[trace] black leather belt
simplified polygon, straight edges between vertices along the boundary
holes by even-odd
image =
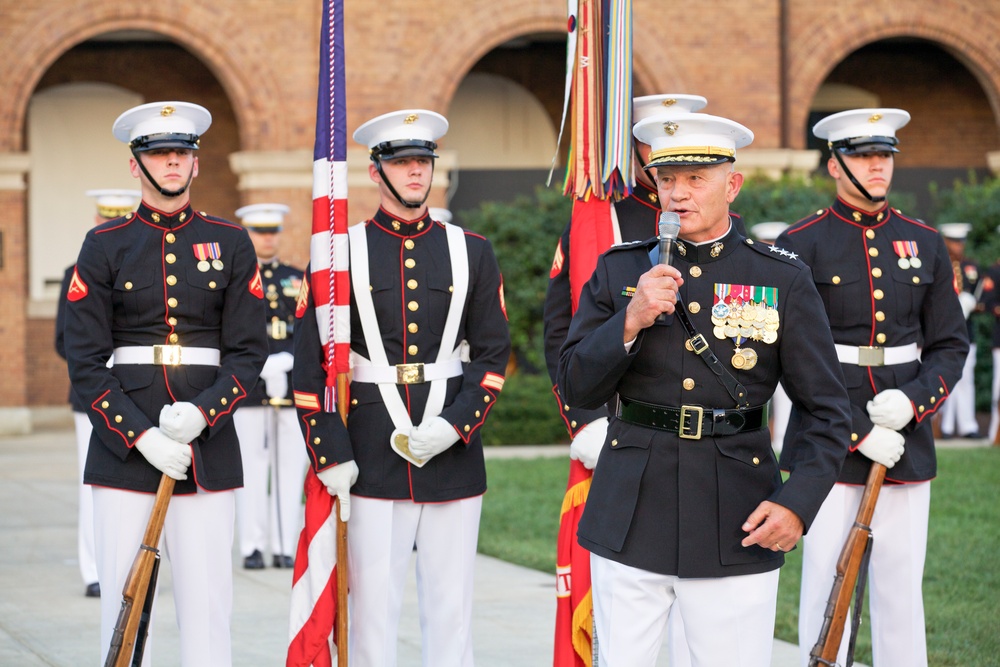
[[[767,414],[766,405],[744,409],[714,409],[691,405],[673,407],[650,404],[621,397],[616,415],[625,422],[678,434],[680,438],[697,439],[707,436],[725,436],[763,428],[767,422]]]

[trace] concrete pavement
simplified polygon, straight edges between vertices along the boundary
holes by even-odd
[[[84,596],[76,559],[77,500],[75,446],[72,432],[60,421],[56,429],[0,438],[0,625],[0,665],[67,667],[99,664],[99,602]],[[473,628],[476,660],[478,667],[550,666],[555,606],[553,575],[513,565],[485,556],[478,557]],[[239,554],[234,550],[234,605],[233,628],[234,664],[244,666],[283,665],[286,644],[291,571],[269,568],[257,571],[242,570]],[[154,612],[152,650],[157,665],[179,665],[169,563],[160,571],[160,589]],[[415,591],[412,575],[405,598],[399,645],[399,667],[420,667],[420,644]],[[566,455],[566,447],[489,449],[490,455],[505,456]],[[772,667],[795,667],[797,648],[776,639]],[[664,650],[658,667],[667,665]],[[116,591],[105,591],[106,595],[121,595]]]

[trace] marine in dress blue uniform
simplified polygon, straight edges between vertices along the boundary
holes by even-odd
[[[78,561],[82,577],[85,583],[85,597],[100,597],[100,585],[98,580],[94,540],[93,501],[91,487],[83,482],[84,470],[92,429],[85,405],[71,384],[69,398],[73,414],[77,449],[77,455],[80,485],[78,499]],[[87,190],[86,195],[95,199],[96,209],[93,224],[100,224],[132,212],[141,198],[141,192],[136,190],[116,189]],[[55,348],[60,357],[66,360],[65,341],[65,312],[69,290],[75,270],[75,263],[65,270],[57,305]]]
[[[636,137],[652,146],[650,167],[656,169],[661,206],[680,215],[680,238],[672,248],[671,268],[658,263],[656,239],[614,247],[604,254],[583,293],[561,354],[558,380],[569,405],[593,409],[612,401],[615,407],[578,533],[579,543],[590,551],[596,622],[602,665],[653,665],[669,609],[679,605],[694,664],[770,665],[778,569],[809,524],[839,472],[848,433],[848,401],[821,303],[807,268],[786,251],[745,238],[730,221],[727,208],[738,193],[743,177],[730,167],[738,148],[751,143],[751,131],[732,121],[701,113],[648,118],[635,126]],[[787,446],[809,462],[783,483],[771,446],[764,407],[781,378],[791,396],[809,409],[806,428]],[[674,313],[683,301],[694,332]],[[652,323],[656,312],[668,313],[664,324]]]
[[[974,439],[982,438],[976,415],[975,368],[977,349],[974,335],[972,315],[979,309],[979,298],[976,293],[981,279],[979,266],[965,255],[967,237],[972,228],[971,223],[941,223],[938,228],[949,254],[954,275],[954,285],[966,322],[966,329],[970,344],[961,376],[941,410],[939,430],[942,437],[960,437]]]
[[[243,485],[239,446],[231,417],[257,379],[268,349],[261,322],[264,299],[253,248],[242,227],[193,209],[188,188],[198,169],[194,151],[212,119],[206,108],[184,102],[157,102],[133,108],[117,118],[112,132],[132,149],[130,169],[141,185],[143,200],[136,212],[98,226],[87,234],[69,287],[65,339],[71,379],[94,426],[83,480],[93,486],[97,555],[102,596],[102,651],[106,653],[121,603],[118,597],[146,526],[156,490],[164,473],[177,480],[163,532],[163,547],[171,563],[183,665],[225,665],[231,662],[229,626],[232,606],[233,489]]]
[[[273,567],[293,567],[295,550],[303,519],[302,488],[308,464],[303,438],[293,404],[290,380],[297,299],[301,286],[303,270],[279,261],[278,254],[281,231],[289,206],[273,203],[259,203],[242,207],[234,213],[249,233],[256,252],[267,306],[263,326],[268,337],[269,354],[258,381],[234,419],[240,443],[244,473],[244,487],[236,492],[236,510],[240,549],[246,570],[265,568],[264,552],[270,548]]]
[[[351,352],[353,373],[346,429],[339,415],[320,411],[325,383],[324,355],[317,328],[315,305],[307,282],[301,298],[295,340],[294,390],[311,463],[332,494],[340,496],[342,517],[349,520],[350,589],[352,620],[349,639],[352,665],[394,664],[402,591],[412,550],[416,547],[424,663],[427,667],[472,665],[471,597],[481,498],[487,487],[480,431],[503,386],[510,347],[500,271],[488,239],[431,219],[426,207],[438,138],[447,130],[447,121],[436,113],[418,109],[389,113],[362,124],[353,137],[371,150],[370,176],[379,188],[381,206],[372,218],[351,228]],[[467,283],[464,297],[457,294],[461,283]],[[449,324],[453,301],[457,318]]]
[[[832,206],[798,222],[779,237],[777,244],[795,252],[811,269],[816,286],[824,302],[851,400],[852,414],[850,449],[838,480],[805,541],[799,628],[801,665],[808,665],[808,653],[818,638],[838,556],[857,512],[864,485],[873,460],[889,467],[871,524],[875,538],[869,574],[874,665],[927,665],[921,584],[926,544],[931,479],[937,474],[931,420],[957,384],[968,349],[966,325],[953,285],[954,276],[947,250],[937,230],[890,207],[886,199],[891,184],[898,130],[909,121],[909,113],[899,109],[855,109],[826,117],[812,129],[817,137],[827,140],[832,153],[826,167],[837,183],[837,199]],[[794,473],[803,461],[787,445],[802,432],[809,409],[794,404],[780,465]],[[839,662],[844,662],[849,631],[845,634]]]

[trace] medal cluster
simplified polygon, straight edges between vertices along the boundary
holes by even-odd
[[[756,366],[758,358],[755,350],[741,347],[746,340],[762,341],[766,344],[771,344],[777,341],[777,334],[780,324],[779,311],[764,302],[734,302],[728,303],[721,301],[713,305],[711,319],[714,326],[713,333],[717,339],[724,340],[729,337],[737,344],[731,362],[734,368],[742,370],[749,370]]]

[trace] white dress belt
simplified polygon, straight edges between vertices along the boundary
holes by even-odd
[[[365,359],[359,355],[352,354],[353,368],[352,381],[356,382],[380,384],[416,384],[454,377],[461,376],[463,372],[462,359],[456,358],[441,362],[401,364],[393,366],[382,366],[364,365]]]
[[[919,359],[919,352],[916,342],[907,345],[891,347],[835,345],[838,358],[841,363],[863,366],[882,366],[895,365],[913,362]]]
[[[219,366],[221,357],[219,349],[173,345],[154,345],[152,346],[138,346],[120,347],[114,349],[113,361],[115,365],[129,364],[150,365],[194,365]]]

